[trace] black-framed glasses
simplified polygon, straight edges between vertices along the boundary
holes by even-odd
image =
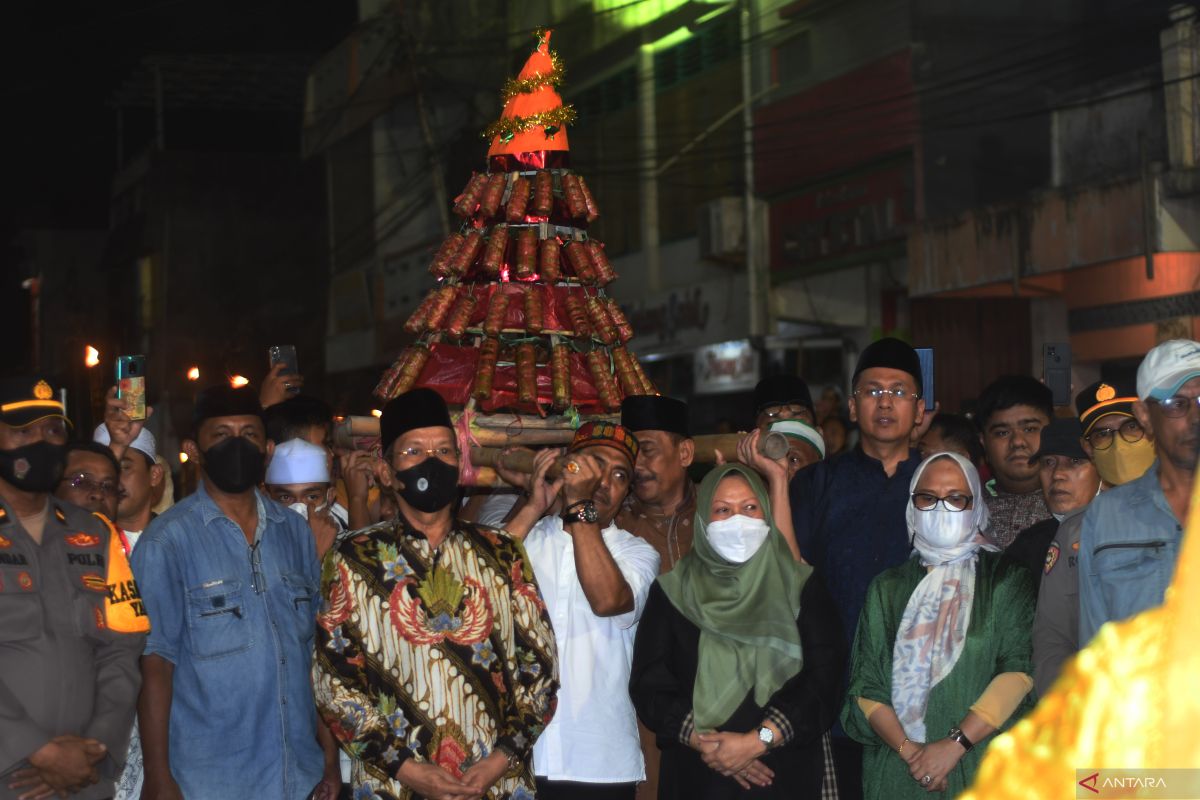
[[[118,484],[112,481],[97,481],[84,474],[78,474],[73,476],[65,477],[61,480],[69,485],[74,489],[84,491],[88,493],[98,492],[104,495],[116,495],[119,489]]]
[[[1094,429],[1084,437],[1093,449],[1100,451],[1108,449],[1114,442],[1118,433],[1121,439],[1130,444],[1135,443],[1143,439],[1145,435],[1145,431],[1135,418],[1126,419],[1118,428],[1102,428]]]
[[[252,574],[252,585],[253,591],[257,594],[261,594],[266,590],[267,586],[266,576],[262,567],[262,558],[259,546],[260,542],[255,542],[250,548],[250,563]]]
[[[971,507],[973,500],[971,495],[952,493],[943,498],[928,492],[914,492],[911,496],[912,502],[917,509],[923,511],[932,511],[939,503],[947,510],[953,512],[962,512]]]
[[[457,457],[457,452],[455,448],[443,446],[442,447],[427,449],[415,447],[410,447],[398,450],[397,453],[402,456],[411,458],[423,455],[428,456],[435,456],[443,460],[448,460],[452,457]]]
[[[920,399],[920,394],[900,388],[876,388],[866,389],[855,389],[853,393],[855,397],[868,397],[877,401],[886,397],[898,401],[910,400],[914,402]]]
[[[783,420],[802,418],[810,415],[809,409],[803,405],[795,404],[781,404],[765,407],[761,413],[770,421]]]
[[[1179,418],[1188,414],[1189,410],[1192,406],[1200,406],[1200,396],[1192,398],[1181,395],[1176,395],[1163,400],[1158,400],[1150,399],[1149,402],[1157,404],[1165,416],[1171,418]]]

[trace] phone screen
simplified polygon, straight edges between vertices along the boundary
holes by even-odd
[[[145,377],[144,372],[145,360],[143,355],[126,355],[118,357],[116,364],[117,398],[128,401],[129,407],[128,416],[133,420],[144,420],[146,416]]]
[[[922,397],[925,402],[925,409],[931,412],[935,405],[934,382],[934,348],[916,348],[922,375]]]
[[[1058,406],[1067,406],[1071,404],[1071,369],[1072,359],[1070,343],[1048,343],[1043,346],[1043,381],[1053,394],[1053,405]]]

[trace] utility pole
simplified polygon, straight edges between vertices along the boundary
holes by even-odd
[[[404,26],[403,39],[409,63],[415,94],[419,121],[431,169],[431,178],[435,205],[439,212],[439,217],[443,236],[448,236],[451,232],[448,197],[446,187],[442,154],[434,136],[428,107],[421,87],[419,71],[417,65],[410,28],[405,20],[401,19],[400,24]]]
[[[767,315],[765,306],[766,288],[764,277],[761,272],[755,201],[753,126],[752,35],[752,0],[741,0],[740,17],[741,39],[741,57],[744,195],[744,238],[749,300],[749,332],[751,337],[761,337],[767,333]]]
[[[641,244],[645,259],[645,267],[649,292],[656,292],[662,289],[661,261],[659,231],[659,208],[657,174],[657,137],[655,73],[653,45],[644,43],[639,48],[637,66],[639,139],[641,219]]]

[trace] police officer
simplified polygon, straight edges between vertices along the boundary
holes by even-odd
[[[109,797],[124,759],[140,683],[138,663],[148,625],[122,546],[109,523],[50,494],[63,474],[69,423],[49,381],[35,376],[0,380],[0,800],[71,792],[84,800]]]

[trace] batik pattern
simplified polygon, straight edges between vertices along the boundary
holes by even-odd
[[[356,797],[407,800],[415,795],[394,777],[407,758],[437,765],[458,778],[499,746],[520,756],[522,765],[506,774],[485,796],[493,800],[533,798],[534,787],[529,755],[535,740],[552,717],[558,682],[553,631],[523,546],[492,529],[459,522],[435,551],[421,533],[410,533],[398,522],[376,526],[346,540],[326,557],[322,578],[323,602],[318,618],[314,680],[318,709],[345,751],[355,759],[352,781]]]

